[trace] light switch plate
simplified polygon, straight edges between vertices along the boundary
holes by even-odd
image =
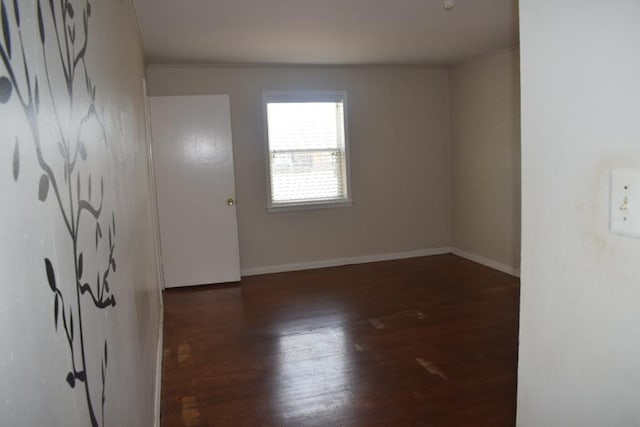
[[[611,232],[626,236],[640,238],[640,171],[620,169],[612,171],[611,176],[610,220],[610,226]]]

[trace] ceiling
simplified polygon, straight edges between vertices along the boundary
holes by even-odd
[[[518,36],[516,0],[457,0],[457,6],[451,11],[445,11],[440,0],[135,0],[141,26],[148,64],[400,64],[447,65],[463,61],[517,45]]]

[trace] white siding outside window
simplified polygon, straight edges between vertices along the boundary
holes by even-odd
[[[348,145],[346,127],[346,92],[266,92],[264,96],[265,128],[267,142],[269,194],[268,207],[271,211],[298,208],[327,207],[350,205],[348,159]]]

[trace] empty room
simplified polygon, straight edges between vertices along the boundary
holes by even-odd
[[[0,426],[640,426],[640,338],[638,324],[640,232],[640,26],[640,1],[624,0],[617,3],[538,0],[345,0],[192,0],[0,0],[0,189],[2,193],[0,248]]]

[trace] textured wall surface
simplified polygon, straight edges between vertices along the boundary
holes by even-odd
[[[248,268],[427,249],[448,246],[450,234],[449,121],[447,73],[445,69],[415,68],[354,68],[200,67],[149,67],[148,74],[150,95],[185,95],[230,94],[241,258],[241,268]],[[262,104],[262,92],[268,90],[347,90],[353,207],[272,213],[267,212],[267,186]]]
[[[0,71],[0,192],[2,196],[0,252],[0,424],[10,426],[76,426],[97,425],[132,426],[152,425],[154,414],[154,390],[160,307],[155,265],[142,88],[144,68],[139,37],[131,7],[126,1],[3,1],[1,6]]]
[[[520,268],[520,113],[519,58],[518,50],[509,50],[475,61],[453,67],[450,71],[451,117],[452,227],[452,246],[466,252],[496,261],[512,269]]]
[[[523,427],[552,426],[640,426],[640,335],[638,302],[640,298],[640,240],[611,234],[609,228],[610,171],[617,168],[640,169],[640,1],[622,0],[613,5],[606,2],[559,2],[551,0],[524,0],[520,2],[522,93],[522,183],[523,199],[521,312],[518,391],[518,424]]]

